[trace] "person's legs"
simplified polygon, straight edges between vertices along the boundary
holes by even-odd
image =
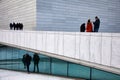
[[[14,31],[16,29],[15,25],[14,27]]]
[[[97,27],[96,32],[98,32],[98,28]]]
[[[29,68],[28,70],[29,67],[27,63],[27,72],[29,72]]]
[[[35,73],[35,68],[36,64],[34,62],[34,71]]]
[[[27,64],[27,71],[29,74],[29,64]]]
[[[39,72],[39,67],[37,62],[37,72]]]
[[[95,28],[94,31],[94,32],[98,32],[99,28]]]

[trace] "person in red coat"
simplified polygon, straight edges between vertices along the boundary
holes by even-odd
[[[87,24],[86,28],[86,32],[92,32],[93,31],[92,28],[93,27],[91,22],[89,18]]]

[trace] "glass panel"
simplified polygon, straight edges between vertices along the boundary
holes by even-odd
[[[53,58],[52,59],[52,74],[61,75],[67,76],[67,62]]]
[[[18,63],[19,65],[19,60],[18,55],[19,57],[18,53],[19,55],[19,49],[15,48],[13,48],[12,61],[12,69],[16,70],[20,69],[17,67],[19,66]]]
[[[0,46],[0,68],[2,68],[2,61],[3,63],[2,58],[2,54],[3,56],[2,51],[2,46]]]
[[[88,79],[90,78],[90,69],[91,68],[80,65],[72,63],[69,63],[69,65],[68,69],[69,67],[68,71],[68,75],[72,77],[76,77]]]
[[[0,54],[1,58],[0,61],[1,59],[0,64],[1,69],[2,68],[6,68],[7,63],[6,58],[6,46],[2,46],[0,47],[1,49]]]
[[[0,47],[0,69],[2,65],[2,53],[1,55],[2,51],[1,46]]]
[[[25,50],[19,50],[19,55],[18,60],[19,58],[19,65],[18,63],[19,69],[19,70],[26,71],[27,71],[27,69],[26,64],[25,66],[23,60],[22,62],[23,57],[26,53],[30,56],[31,56],[30,64],[29,69],[30,72],[33,72],[33,63],[32,59],[33,53]]]
[[[92,69],[92,80],[120,80],[120,76],[110,73],[96,69]]]
[[[6,64],[7,67],[5,68],[10,69],[12,69],[13,62],[12,64],[13,60],[12,60],[13,48],[11,47],[6,47],[7,49],[6,54],[7,52],[6,58],[7,56],[6,60],[7,58],[7,66]]]
[[[26,71],[26,69],[23,62],[22,61],[23,55],[28,52],[25,50],[19,50],[19,59],[20,59],[19,63],[20,61],[19,66],[19,70]]]
[[[39,67],[39,71],[43,73],[47,73],[50,74],[50,57],[45,56],[43,55],[39,55],[40,57]]]
[[[34,68],[33,70],[34,67],[33,60],[32,61],[33,57],[33,53],[28,51],[27,52],[31,57],[30,68],[30,72],[33,72]]]

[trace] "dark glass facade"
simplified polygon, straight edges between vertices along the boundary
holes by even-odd
[[[120,80],[120,75],[115,74],[104,71],[89,67],[73,63],[65,61],[58,59],[43,55],[39,54],[40,59],[39,66],[39,73],[49,74],[54,75],[70,77],[78,78],[82,78],[88,80]],[[33,59],[33,55],[34,53],[29,51],[23,50],[16,48],[5,46],[0,46],[0,69],[6,69],[22,71],[27,71],[24,67],[22,60],[23,55],[26,53],[28,53]],[[34,70],[34,66],[33,61],[32,59],[30,66],[30,72],[33,72]]]

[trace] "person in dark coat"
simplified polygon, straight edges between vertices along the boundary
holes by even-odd
[[[98,32],[100,24],[100,20],[96,15],[95,20],[95,22],[93,22],[94,26],[94,32]]]
[[[16,29],[16,25],[13,21],[13,25],[14,31]]]
[[[11,24],[10,22],[10,30],[12,30],[13,26],[12,22]]]
[[[19,23],[16,24],[16,28],[18,31],[19,27]]]
[[[23,30],[23,23],[21,23],[21,30]]]
[[[28,54],[26,54],[25,62],[27,67],[27,71],[29,74],[30,70],[29,72],[29,67],[31,63],[31,59],[32,59],[30,55]]]
[[[23,25],[24,24],[20,23],[20,30],[23,30]]]
[[[37,72],[39,72],[39,68],[38,64],[39,66],[39,61],[40,59],[38,54],[36,52],[33,56],[34,68],[34,73],[37,66]]]
[[[83,23],[80,27],[80,32],[85,32],[85,23]]]
[[[19,23],[19,30],[21,30],[21,25],[23,24]]]
[[[20,30],[20,28],[21,24],[19,22],[18,24],[18,30]]]

